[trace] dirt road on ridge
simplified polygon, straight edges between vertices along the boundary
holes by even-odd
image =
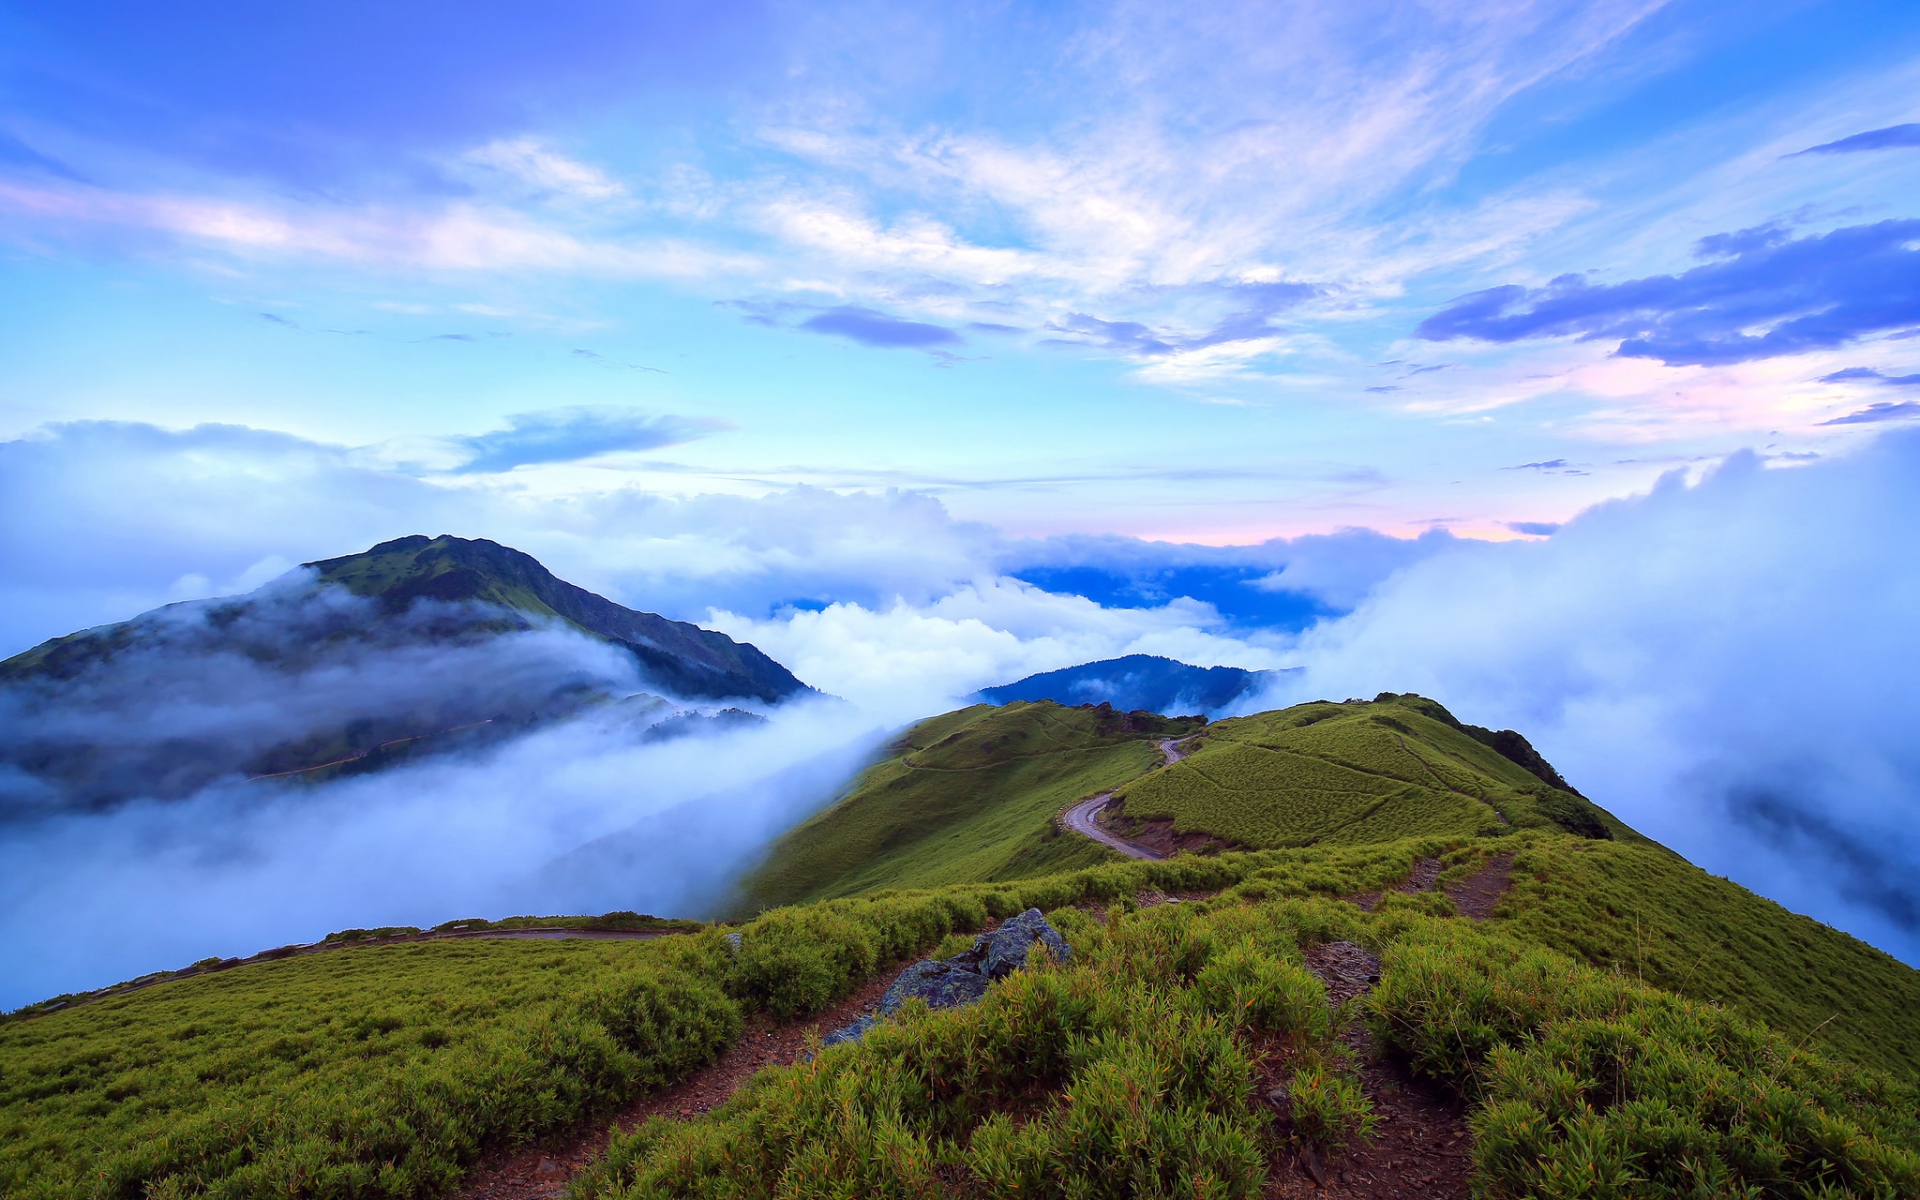
[[[1063,824],[1069,829],[1132,858],[1148,860],[1162,860],[1169,856],[1155,850],[1123,839],[1097,824],[1097,814],[1111,801],[1113,793],[1109,791],[1093,796],[1069,808],[1063,816]],[[1171,765],[1185,757],[1187,753],[1179,745],[1180,739],[1168,738],[1157,741],[1157,746],[1165,758],[1165,765]]]

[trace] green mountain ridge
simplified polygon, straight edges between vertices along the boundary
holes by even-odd
[[[1730,1003],[1784,1032],[1828,1042],[1868,1062],[1894,1060],[1920,1076],[1920,1031],[1908,1018],[1920,1009],[1920,974],[1877,949],[1701,870],[1573,790],[1520,733],[1469,726],[1430,698],[1385,693],[1371,701],[1319,702],[1210,723],[1041,702],[965,708],[918,724],[899,736],[841,798],[782,837],[739,886],[735,915],[907,888],[1031,879],[1122,860],[1117,852],[1061,829],[1057,816],[1077,800],[1110,790],[1109,828],[1129,838],[1158,827],[1222,851],[1342,852],[1426,845],[1439,854],[1512,852],[1516,881],[1495,918],[1536,942],[1699,999]],[[1180,736],[1186,755],[1168,766],[1154,743]]]
[[[0,663],[0,769],[0,819],[60,811],[103,809],[139,797],[176,799],[221,780],[297,777],[306,782],[377,770],[420,755],[479,749],[591,709],[641,737],[673,709],[646,692],[621,700],[624,672],[536,642],[500,639],[560,624],[632,657],[649,686],[685,699],[775,703],[813,691],[756,648],[697,626],[630,609],[556,578],[531,556],[488,541],[415,535],[383,543],[363,553],[306,564],[309,579],[281,579],[243,596],[170,605],[123,621],[50,640]],[[690,731],[703,722],[683,720],[655,732]]]
[[[617,644],[632,653],[665,689],[685,696],[717,699],[750,698],[772,704],[810,689],[780,664],[753,646],[695,625],[628,608],[558,578],[528,554],[483,539],[414,535],[380,543],[364,553],[307,563],[322,582],[338,584],[358,595],[376,598],[387,612],[403,612],[417,599],[492,604],[530,615],[556,618],[588,634]]]
[[[1383,694],[1372,701],[1320,702],[1213,723],[1042,702],[963,708],[906,729],[834,804],[788,833],[741,889],[742,920],[647,942],[412,940],[252,962],[0,1022],[0,1193],[12,1200],[300,1196],[425,1200],[463,1187],[481,1162],[536,1144],[555,1161],[593,1158],[567,1185],[570,1200],[864,1196],[1237,1197],[1303,1194],[1313,1173],[1337,1187],[1351,1163],[1374,1194],[1428,1195],[1439,1162],[1478,1200],[1696,1200],[1703,1197],[1899,1200],[1920,1190],[1920,974],[1873,948],[1698,869],[1575,792],[1517,732],[1480,730],[1420,696]],[[1041,909],[1072,947],[1070,962],[1032,961],[967,1008],[909,1008],[854,1042],[769,1062],[768,1031],[825,1015],[915,958],[954,955],[980,930],[1032,907]],[[1120,821],[1203,835],[1208,851],[1135,861],[1058,826],[1055,816],[1087,795],[1122,794]],[[606,1117],[693,1074],[725,1093],[744,1056],[759,1068],[712,1110],[681,1105],[600,1142]],[[1453,1117],[1368,1144],[1420,1092]],[[1333,960],[1369,968],[1356,996],[1332,1000]],[[1156,742],[1188,751],[1168,765]]]

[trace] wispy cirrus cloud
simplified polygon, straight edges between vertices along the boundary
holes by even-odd
[[[1920,402],[1906,401],[1902,402],[1881,402],[1872,404],[1863,409],[1821,422],[1822,425],[1852,425],[1871,424],[1920,418]]]
[[[1907,123],[1868,131],[1830,142],[1817,145],[1798,152],[1793,157],[1803,155],[1856,153],[1899,148],[1920,148],[1920,123]]]
[[[611,452],[654,449],[696,440],[728,428],[723,422],[623,409],[573,407],[507,416],[508,429],[448,440],[467,457],[454,471],[465,474],[505,472],[520,466],[572,462]]]

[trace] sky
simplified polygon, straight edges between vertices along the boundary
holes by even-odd
[[[1521,728],[1587,794],[1715,871],[1920,962],[1920,776],[1900,698],[1920,664],[1912,532],[1920,515],[1920,8],[1909,3],[1313,0],[1284,4],[507,3],[63,5],[0,1],[0,654],[169,603],[253,590],[308,562],[414,532],[495,538],[607,597],[747,638],[856,710],[845,745],[1023,675],[1128,652],[1298,673],[1262,703],[1420,689],[1475,723]],[[0,857],[62,847],[152,845],[151,832],[60,829],[0,842]],[[306,897],[246,934],[289,939],[346,912]],[[416,792],[454,807],[520,776],[438,778]],[[562,848],[507,808],[490,829],[506,843]],[[699,799],[677,761],[643,809]],[[772,734],[764,769],[796,770],[801,735]],[[408,894],[423,919],[456,897]],[[55,892],[12,907],[62,911]]]
[[[346,448],[450,487],[755,495],[790,487],[912,489],[1013,533],[1100,532],[1219,544],[1353,527],[1511,538],[1693,463],[1749,447],[1780,455],[1830,454],[1911,416],[1920,367],[1912,195],[1920,192],[1920,11],[1905,3],[1298,3],[1171,12],[1163,5],[566,4],[242,6],[15,3],[0,12],[0,437],[86,420],[243,425]]]

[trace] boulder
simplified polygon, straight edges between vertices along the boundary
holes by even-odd
[[[1036,941],[1045,945],[1054,961],[1064,963],[1071,959],[1071,951],[1064,939],[1046,920],[1038,908],[1030,908],[989,933],[983,933],[976,940],[973,953],[981,957],[981,970],[988,978],[997,980],[1026,965],[1029,950]]]
[[[1028,909],[991,932],[980,934],[971,950],[945,960],[924,960],[906,968],[888,989],[877,1006],[877,1016],[894,1016],[912,999],[921,999],[931,1008],[958,1007],[976,1002],[985,994],[989,983],[1025,966],[1031,946],[1037,943],[1045,945],[1055,962],[1069,962],[1072,953],[1061,934],[1048,923],[1038,909]],[[842,1028],[823,1037],[825,1047],[861,1039],[876,1023],[876,1015],[864,1015]]]
[[[921,999],[931,1008],[954,1007],[973,1003],[983,996],[990,981],[976,966],[958,959],[943,960],[926,960],[908,967],[892,984],[879,1003],[877,1012],[884,1016],[896,1015],[909,1000]]]

